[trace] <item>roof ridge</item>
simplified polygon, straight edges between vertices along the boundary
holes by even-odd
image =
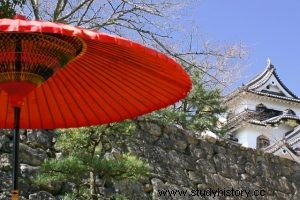
[[[293,97],[297,99],[298,99],[300,98],[291,91],[287,88],[287,87],[282,81],[278,75],[275,68],[274,69],[274,75],[277,79],[278,81],[285,90]]]
[[[267,62],[267,66],[265,67],[264,71],[259,74],[254,78],[249,81],[246,85],[249,90],[253,90],[261,86],[267,82],[273,74],[277,80],[278,82],[282,87],[292,98],[298,99],[300,98],[296,95],[290,90],[288,88],[282,81],[278,75],[275,67],[272,63],[270,59],[268,58]]]
[[[245,84],[245,85],[249,87],[254,83],[258,81],[259,79],[263,78],[266,74],[272,70],[276,69],[275,68],[274,65],[272,65],[270,60],[268,60],[267,66],[265,68],[262,72],[253,78]]]
[[[237,96],[243,91],[253,93],[258,95],[262,95],[285,100],[292,101],[299,103],[300,103],[300,98],[287,88],[287,87],[282,81],[278,75],[275,67],[272,63],[270,59],[267,60],[267,65],[263,71],[245,84],[243,84],[228,94],[224,96],[224,101],[227,102]],[[272,75],[272,73],[280,85],[290,96],[286,96],[286,95],[282,96],[277,94],[273,94],[269,92],[260,91],[254,90],[257,88],[261,86],[267,82],[270,78]]]

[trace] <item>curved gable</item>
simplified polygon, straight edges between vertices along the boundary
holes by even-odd
[[[245,86],[246,86],[248,90],[252,91],[265,93],[284,97],[293,98],[298,99],[298,97],[288,89],[285,85],[281,80],[276,72],[276,71],[275,67],[271,64],[271,61],[268,61],[268,64],[264,71],[248,82]]]

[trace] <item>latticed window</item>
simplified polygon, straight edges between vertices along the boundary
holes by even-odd
[[[267,136],[261,135],[257,137],[257,143],[256,147],[257,149],[261,149],[266,147],[270,145],[270,140],[266,137]]]

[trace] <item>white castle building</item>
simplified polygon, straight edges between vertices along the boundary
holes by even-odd
[[[245,147],[260,149],[267,152],[284,157],[300,162],[300,99],[287,88],[280,79],[274,66],[268,60],[268,64],[264,71],[251,80],[246,84],[240,87],[224,98],[229,111],[228,113],[226,126],[228,129],[228,136],[236,141]]]

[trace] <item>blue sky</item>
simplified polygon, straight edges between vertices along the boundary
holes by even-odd
[[[193,15],[195,22],[205,36],[209,40],[225,42],[242,42],[247,45],[249,55],[246,62],[249,65],[245,74],[244,82],[264,69],[268,56],[277,69],[277,71],[282,80],[296,95],[300,96],[300,0],[202,0]]]

